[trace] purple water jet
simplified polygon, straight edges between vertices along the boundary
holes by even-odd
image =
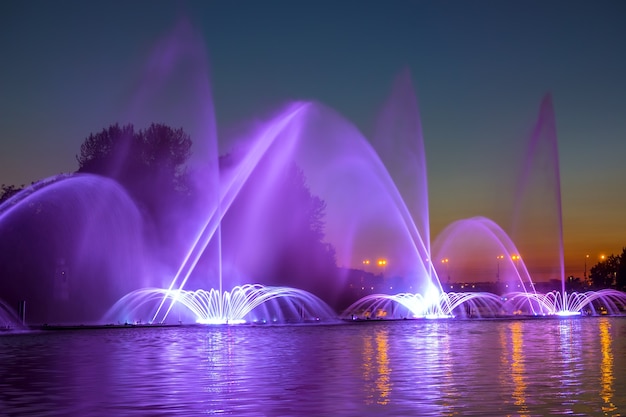
[[[561,282],[561,292],[565,293],[565,284],[562,215],[559,159],[555,117],[551,95],[547,94],[542,100],[537,119],[529,139],[516,189],[516,198],[513,208],[513,223],[511,236],[524,256],[528,256],[527,263],[534,265],[534,276],[539,277],[557,279]]]
[[[482,217],[455,221],[436,238],[432,253],[426,255],[434,270],[432,276],[438,278],[440,283],[448,281],[446,287],[451,290],[455,286],[450,283],[451,263],[458,278],[458,286],[468,292],[460,294],[453,291],[429,296],[407,293],[389,294],[383,293],[367,295],[350,306],[343,314],[343,318],[394,318],[442,316],[485,317],[524,315],[561,315],[595,314],[600,311],[616,314],[622,312],[626,303],[626,294],[612,290],[606,291],[567,294],[565,290],[562,219],[557,139],[551,96],[547,95],[542,101],[538,118],[531,135],[517,187],[512,238],[492,220]],[[557,270],[561,292],[536,293],[532,274],[526,266],[531,263],[536,272],[554,274]],[[491,281],[495,274],[496,283],[488,286],[497,290],[500,295],[484,292],[467,291],[477,285],[464,283],[468,281]],[[414,155],[414,149],[406,143],[394,142],[398,147],[394,151]],[[421,190],[421,178],[425,178],[425,170],[418,171],[417,187]],[[485,265],[495,265],[495,271],[485,275]],[[539,259],[531,255],[532,252],[544,254],[544,258]],[[529,255],[521,257],[519,248]],[[405,127],[408,133],[417,130]],[[428,218],[424,214],[417,219]]]
[[[28,305],[27,321],[37,323],[53,322],[58,323],[75,322],[78,316],[82,322],[96,322],[108,306],[135,286],[148,284],[144,261],[148,261],[140,215],[134,203],[120,186],[110,179],[88,175],[57,177],[37,183],[17,194],[0,206],[0,256],[6,278],[0,282],[0,293],[5,300],[12,300],[17,307],[17,300],[26,300]]]

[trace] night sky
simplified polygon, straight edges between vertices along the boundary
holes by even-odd
[[[498,200],[503,184],[493,179],[514,176],[506,162],[522,151],[546,92],[553,95],[559,143],[567,272],[581,277],[586,253],[594,264],[600,254],[620,253],[626,242],[626,167],[626,2],[620,1],[265,1],[177,2],[153,1],[3,1],[0,6],[0,183],[19,185],[78,168],[75,157],[85,137],[111,124],[127,122],[128,107],[155,41],[168,32],[185,15],[203,36],[210,61],[210,79],[218,124],[220,131],[263,113],[288,100],[316,100],[334,108],[367,134],[399,71],[409,68],[420,106],[426,150],[430,193],[431,231],[434,236],[453,220],[479,215],[498,219],[500,207]],[[171,119],[153,121],[180,125],[178,116],[163,110]],[[185,103],[185,97],[173,97],[171,101]]]

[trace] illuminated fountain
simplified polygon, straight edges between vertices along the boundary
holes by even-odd
[[[61,175],[37,183],[27,188],[0,205],[0,261],[4,278],[0,282],[0,298],[15,310],[21,301],[27,302],[26,322],[45,323],[49,320],[60,322],[74,322],[78,316],[82,322],[97,322],[105,310],[136,285],[146,285],[148,281],[141,279],[144,275],[145,246],[142,235],[142,220],[135,204],[121,186],[111,179],[92,175]]]
[[[335,314],[321,299],[307,291],[285,286],[269,286],[258,284],[234,285],[231,290],[224,290],[223,261],[231,257],[230,250],[240,250],[245,241],[254,242],[251,249],[261,252],[263,248],[263,242],[254,239],[271,239],[268,235],[258,236],[249,227],[238,231],[244,235],[236,235],[234,248],[227,245],[228,225],[224,225],[226,216],[255,171],[261,169],[262,160],[277,140],[294,140],[298,137],[291,130],[299,124],[292,122],[307,110],[308,104],[294,103],[253,134],[252,146],[229,173],[222,172],[218,183],[219,199],[209,209],[191,246],[168,288],[141,288],[125,296],[107,313],[106,318],[112,319],[122,314],[127,322],[140,313],[141,320],[156,323],[165,322],[173,311],[177,312],[176,317],[180,317],[181,306],[197,323],[210,324],[236,324],[246,322],[264,323],[307,322],[329,321],[335,318]],[[218,251],[216,261],[218,266],[216,287],[209,290],[201,288],[186,290],[194,280],[193,275],[198,275],[198,265],[212,243],[216,245]],[[233,276],[242,274],[243,265],[226,264],[230,273],[229,282],[233,282]],[[281,169],[281,161],[273,158],[271,169]],[[252,215],[264,209],[263,204],[255,204]],[[247,224],[246,217],[237,217],[237,223]],[[290,161],[288,153],[282,162],[286,163]],[[208,282],[200,276],[201,284]],[[233,268],[240,268],[236,274]]]
[[[143,210],[116,181],[93,175],[59,176],[36,184],[0,205],[0,230],[14,240],[0,242],[0,253],[10,253],[17,242],[47,258],[23,280],[3,283],[0,298],[29,301],[35,308],[34,322],[156,323],[191,322],[210,324],[323,322],[337,319],[329,305],[340,306],[344,289],[359,284],[350,268],[361,264],[363,253],[374,253],[382,247],[394,257],[385,265],[384,290],[357,298],[340,316],[345,319],[461,318],[514,316],[617,313],[626,302],[625,294],[611,290],[567,295],[564,284],[560,292],[538,294],[525,259],[508,255],[525,252],[513,242],[526,242],[527,219],[523,216],[541,209],[549,212],[541,226],[552,238],[540,252],[552,254],[551,262],[564,283],[559,173],[553,110],[550,98],[544,100],[520,178],[511,236],[490,218],[478,217],[452,222],[431,245],[425,153],[418,107],[408,71],[398,77],[371,141],[335,111],[317,103],[294,102],[225,139],[232,146],[228,155],[219,155],[204,47],[185,22],[155,48],[147,73],[128,112],[131,120],[143,121],[161,117],[150,112],[150,103],[162,101],[154,98],[183,60],[196,70],[185,74],[197,101],[172,111],[180,113],[183,108],[198,150],[192,176],[197,199],[168,213],[175,226],[167,250],[151,247],[154,232],[143,216]],[[448,253],[455,253],[454,262],[477,257],[469,248],[497,263],[499,293],[444,291],[442,284],[449,276]],[[550,182],[533,178],[535,159],[547,153]],[[547,183],[554,200],[545,210],[544,190],[533,191],[536,183]],[[304,214],[315,220],[304,229],[296,224]],[[387,277],[403,277],[400,287],[388,283]],[[20,277],[29,266],[21,266],[10,273]],[[46,239],[36,242],[41,231]]]
[[[14,269],[2,270],[14,280],[4,279],[0,286],[0,298],[10,300],[12,305],[23,299],[31,306],[27,319],[32,323],[69,324],[82,323],[162,323],[184,319],[205,323],[237,323],[243,320],[272,322],[317,322],[336,319],[336,314],[316,296],[304,290],[284,285],[291,277],[279,277],[268,285],[248,284],[257,280],[254,274],[259,263],[250,261],[250,251],[274,250],[276,245],[269,245],[272,235],[237,225],[255,225],[254,215],[263,212],[264,204],[257,204],[242,215],[229,214],[238,209],[231,206],[254,176],[271,179],[274,171],[291,165],[286,152],[282,165],[275,157],[264,173],[258,173],[270,146],[299,127],[291,121],[306,110],[307,104],[295,103],[246,137],[249,148],[225,170],[220,168],[210,92],[206,78],[208,71],[203,47],[187,23],[183,22],[155,48],[128,114],[132,121],[155,117],[149,104],[159,101],[158,93],[182,63],[188,82],[197,100],[184,115],[194,115],[195,123],[189,123],[198,145],[196,167],[192,173],[197,199],[184,205],[175,206],[168,214],[175,226],[166,247],[155,247],[157,230],[144,211],[116,181],[95,175],[80,174],[55,177],[38,182],[2,204],[0,208],[0,221],[2,264]],[[116,154],[109,171],[113,177],[124,174],[127,147]],[[172,271],[172,265],[181,265]],[[241,262],[230,261],[238,257]]]
[[[118,301],[109,311],[107,315],[108,321],[117,320],[121,317],[143,317],[154,313],[154,304],[165,300],[170,302],[174,311],[173,315],[180,318],[191,319],[200,324],[235,324],[252,323],[256,324],[279,323],[311,323],[327,321],[335,316],[334,312],[320,299],[308,292],[288,287],[275,287],[256,284],[247,284],[235,287],[230,291],[220,291],[215,289],[190,291],[184,290],[171,290],[156,288],[145,288],[131,292]],[[125,322],[137,323],[142,321],[126,319]]]
[[[456,221],[443,230],[435,241],[432,250],[422,255],[434,265],[425,269],[439,285],[433,285],[426,293],[370,294],[352,304],[343,314],[344,319],[383,319],[460,317],[464,318],[530,316],[560,316],[610,314],[623,314],[626,298],[625,293],[609,289],[568,294],[565,289],[562,220],[557,138],[551,98],[548,94],[542,101],[538,119],[530,139],[518,185],[513,216],[513,235],[548,257],[546,262],[553,267],[552,274],[559,277],[562,289],[544,294],[536,292],[534,281],[512,238],[498,225],[490,219],[478,217]],[[498,295],[490,292],[450,292],[438,291],[442,278],[449,280],[449,259],[443,255],[454,253],[456,264],[465,264],[467,272],[476,266],[476,259],[496,260]],[[397,151],[419,156],[413,173],[422,199],[422,206],[427,207],[427,193],[424,181],[426,169],[416,101],[405,98],[398,100],[397,89],[394,94],[396,102],[400,101],[412,109],[413,121],[395,120],[394,124],[405,128],[405,142],[396,140]],[[412,216],[424,225],[428,225],[428,211],[424,211]],[[422,227],[422,243],[429,239],[427,227]],[[411,93],[410,83],[404,79],[404,91]],[[536,229],[527,226],[540,219]],[[441,259],[439,271],[433,266]]]

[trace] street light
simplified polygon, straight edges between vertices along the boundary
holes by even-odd
[[[504,259],[504,255],[499,255],[496,257],[497,261],[497,275],[496,273],[497,282],[501,281],[500,280],[500,270],[499,266],[501,258],[502,259]]]
[[[383,277],[386,269],[386,266],[388,262],[386,259],[382,258],[377,260],[377,265],[383,269]]]
[[[443,258],[441,262],[445,265],[446,269],[446,271],[448,282],[450,281],[449,264],[449,259],[447,258]]]
[[[587,278],[587,261],[589,257],[588,253],[585,257],[584,268],[584,278],[586,284]]]
[[[512,255],[511,258],[516,264],[516,269],[520,268],[519,267],[519,262],[521,258],[521,256],[516,254],[514,255]]]

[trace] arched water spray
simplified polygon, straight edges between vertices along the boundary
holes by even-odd
[[[78,174],[53,177],[34,184],[0,205],[0,267],[7,278],[0,281],[0,297],[16,307],[19,300],[25,300],[28,307],[27,320],[32,323],[54,322],[59,323],[71,323],[79,320],[83,323],[97,322],[106,308],[125,293],[139,286],[146,285],[146,266],[150,261],[143,243],[143,232],[141,216],[135,204],[123,188],[111,179],[94,175]]]
[[[267,126],[260,136],[254,148],[249,152],[241,165],[242,167],[229,183],[220,188],[220,203],[208,215],[205,223],[168,288],[168,293],[164,296],[153,317],[152,321],[156,321],[167,299],[172,297],[168,294],[177,286],[177,290],[182,290],[193,271],[204,251],[213,237],[221,222],[224,214],[230,206],[257,164],[278,135],[282,133],[292,120],[306,108],[306,104],[296,103],[280,118]],[[161,321],[166,319],[176,300],[173,300],[163,315]],[[219,282],[220,293],[222,291],[222,278],[220,273]]]

